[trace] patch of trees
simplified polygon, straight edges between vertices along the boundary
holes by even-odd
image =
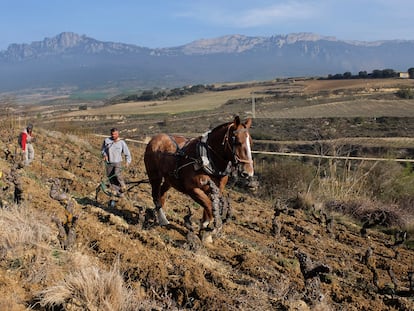
[[[408,69],[409,78],[412,79],[414,79],[414,68],[412,67]]]
[[[188,95],[210,91],[214,89],[214,85],[207,85],[197,84],[199,85],[186,86],[169,90],[162,90],[158,91],[154,90],[145,90],[140,93],[120,96],[117,96],[110,99],[109,102],[111,104],[122,102],[141,101],[168,100],[175,99]]]
[[[391,78],[398,77],[399,75],[400,74],[392,69],[384,69],[382,70],[376,69],[369,73],[366,71],[359,71],[358,75],[354,75],[350,72],[341,73],[333,74],[335,75],[329,74],[326,79],[364,79],[371,78],[375,79],[384,78]],[[409,68],[408,71],[409,77],[414,80],[414,68]]]

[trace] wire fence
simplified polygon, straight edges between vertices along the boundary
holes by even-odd
[[[252,153],[257,154],[279,155],[279,156],[302,157],[316,158],[325,159],[335,159],[348,160],[371,161],[383,161],[404,162],[409,162],[414,163],[414,159],[391,158],[366,157],[339,156],[319,155],[314,154],[292,153],[281,152],[259,151],[252,151]]]
[[[336,156],[324,155],[312,154],[284,152],[261,151],[257,151],[253,150],[252,152],[253,154],[274,155],[278,156],[299,157],[306,157],[310,158],[329,159],[349,160],[366,161],[381,161],[410,163],[414,163],[414,159],[392,158],[367,157],[363,157],[341,156]],[[146,145],[148,143],[145,141],[130,139],[125,139],[125,141],[129,141],[135,143]],[[102,135],[96,134],[96,136],[102,137],[106,137],[108,135]]]

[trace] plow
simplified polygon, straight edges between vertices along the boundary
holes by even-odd
[[[126,184],[127,188],[124,193],[120,194],[117,190],[112,188],[110,182],[105,180],[102,180],[97,187],[95,193],[95,199],[97,202],[98,198],[98,194],[101,192],[103,193],[110,198],[109,205],[111,207],[115,207],[116,202],[115,198],[119,197],[124,194],[128,194],[132,189],[142,184],[149,183],[149,179],[141,179],[143,180],[133,181],[127,181]]]

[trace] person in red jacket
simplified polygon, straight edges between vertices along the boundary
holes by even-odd
[[[33,140],[34,142],[33,132],[32,134],[33,129],[33,125],[32,124],[28,124],[26,128],[21,132],[20,137],[20,145],[22,152],[24,156],[24,165],[28,165],[33,161],[34,157],[34,149],[32,145]]]

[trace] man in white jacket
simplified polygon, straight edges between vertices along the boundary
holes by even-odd
[[[122,173],[122,155],[124,155],[126,162],[126,166],[130,165],[132,158],[129,149],[125,141],[119,138],[119,130],[116,128],[112,128],[110,132],[111,132],[111,136],[104,139],[101,150],[102,156],[105,162],[106,166],[106,174],[108,178],[110,183],[115,190],[121,193],[126,191],[126,185]]]

